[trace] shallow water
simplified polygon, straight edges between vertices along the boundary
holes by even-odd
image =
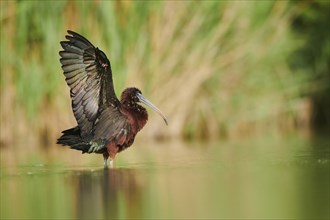
[[[330,182],[329,140],[309,140],[297,138],[290,138],[283,140],[273,139],[233,142],[203,143],[135,143],[133,147],[117,156],[113,169],[103,170],[102,155],[84,155],[69,149],[57,147],[50,151],[37,153],[1,151],[1,169],[0,178],[1,194],[0,215],[1,219],[18,218],[36,219],[41,218],[79,218],[94,219],[117,218],[177,218],[203,218],[213,218],[290,219],[302,218],[309,219],[329,218]]]

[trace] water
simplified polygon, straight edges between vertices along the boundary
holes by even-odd
[[[102,165],[102,155],[82,155],[75,151],[58,147],[46,152],[37,153],[28,151],[14,152],[2,149],[0,178],[1,194],[0,215],[1,219],[19,218],[44,219],[84,218],[89,219],[124,218],[163,219],[174,218],[197,219],[224,218],[238,219],[243,218],[258,219],[312,219],[329,218],[330,182],[329,140],[308,140],[296,138],[283,140],[253,140],[236,142],[204,143],[135,143],[133,147],[118,155],[113,169],[103,170]]]

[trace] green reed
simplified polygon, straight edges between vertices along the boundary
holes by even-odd
[[[282,1],[119,1],[48,1],[44,2],[28,1],[9,1],[1,4],[1,130],[7,130],[0,135],[3,144],[12,144],[24,137],[31,136],[30,141],[45,144],[53,143],[60,131],[75,124],[70,108],[69,91],[65,84],[60,66],[58,52],[60,48],[59,41],[64,40],[67,28],[79,32],[104,51],[111,61],[117,97],[126,86],[137,86],[166,113],[170,121],[170,127],[165,126],[152,112],[148,124],[143,132],[144,136],[158,137],[213,138],[221,136],[232,137],[254,134],[261,134],[265,131],[282,132],[295,127],[295,121],[308,121],[310,101],[304,94],[308,94],[311,88],[317,88],[325,82],[311,81],[311,76],[308,71],[292,69],[289,64],[292,54],[304,45],[306,38],[296,36],[292,29],[293,19],[309,8],[294,3]]]

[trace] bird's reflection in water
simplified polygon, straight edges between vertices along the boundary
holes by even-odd
[[[77,176],[76,183],[77,193],[76,197],[77,217],[80,218],[92,219],[101,218],[135,218],[141,215],[142,206],[141,198],[142,194],[141,192],[142,182],[136,178],[140,175],[136,175],[138,171],[133,169],[104,169],[106,170],[88,171],[80,171]]]

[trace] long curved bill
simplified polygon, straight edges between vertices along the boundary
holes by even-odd
[[[160,115],[163,119],[166,125],[168,125],[167,119],[161,111],[153,104],[147,99],[139,93],[137,93],[137,98],[138,96],[139,101],[145,104],[150,107]]]

